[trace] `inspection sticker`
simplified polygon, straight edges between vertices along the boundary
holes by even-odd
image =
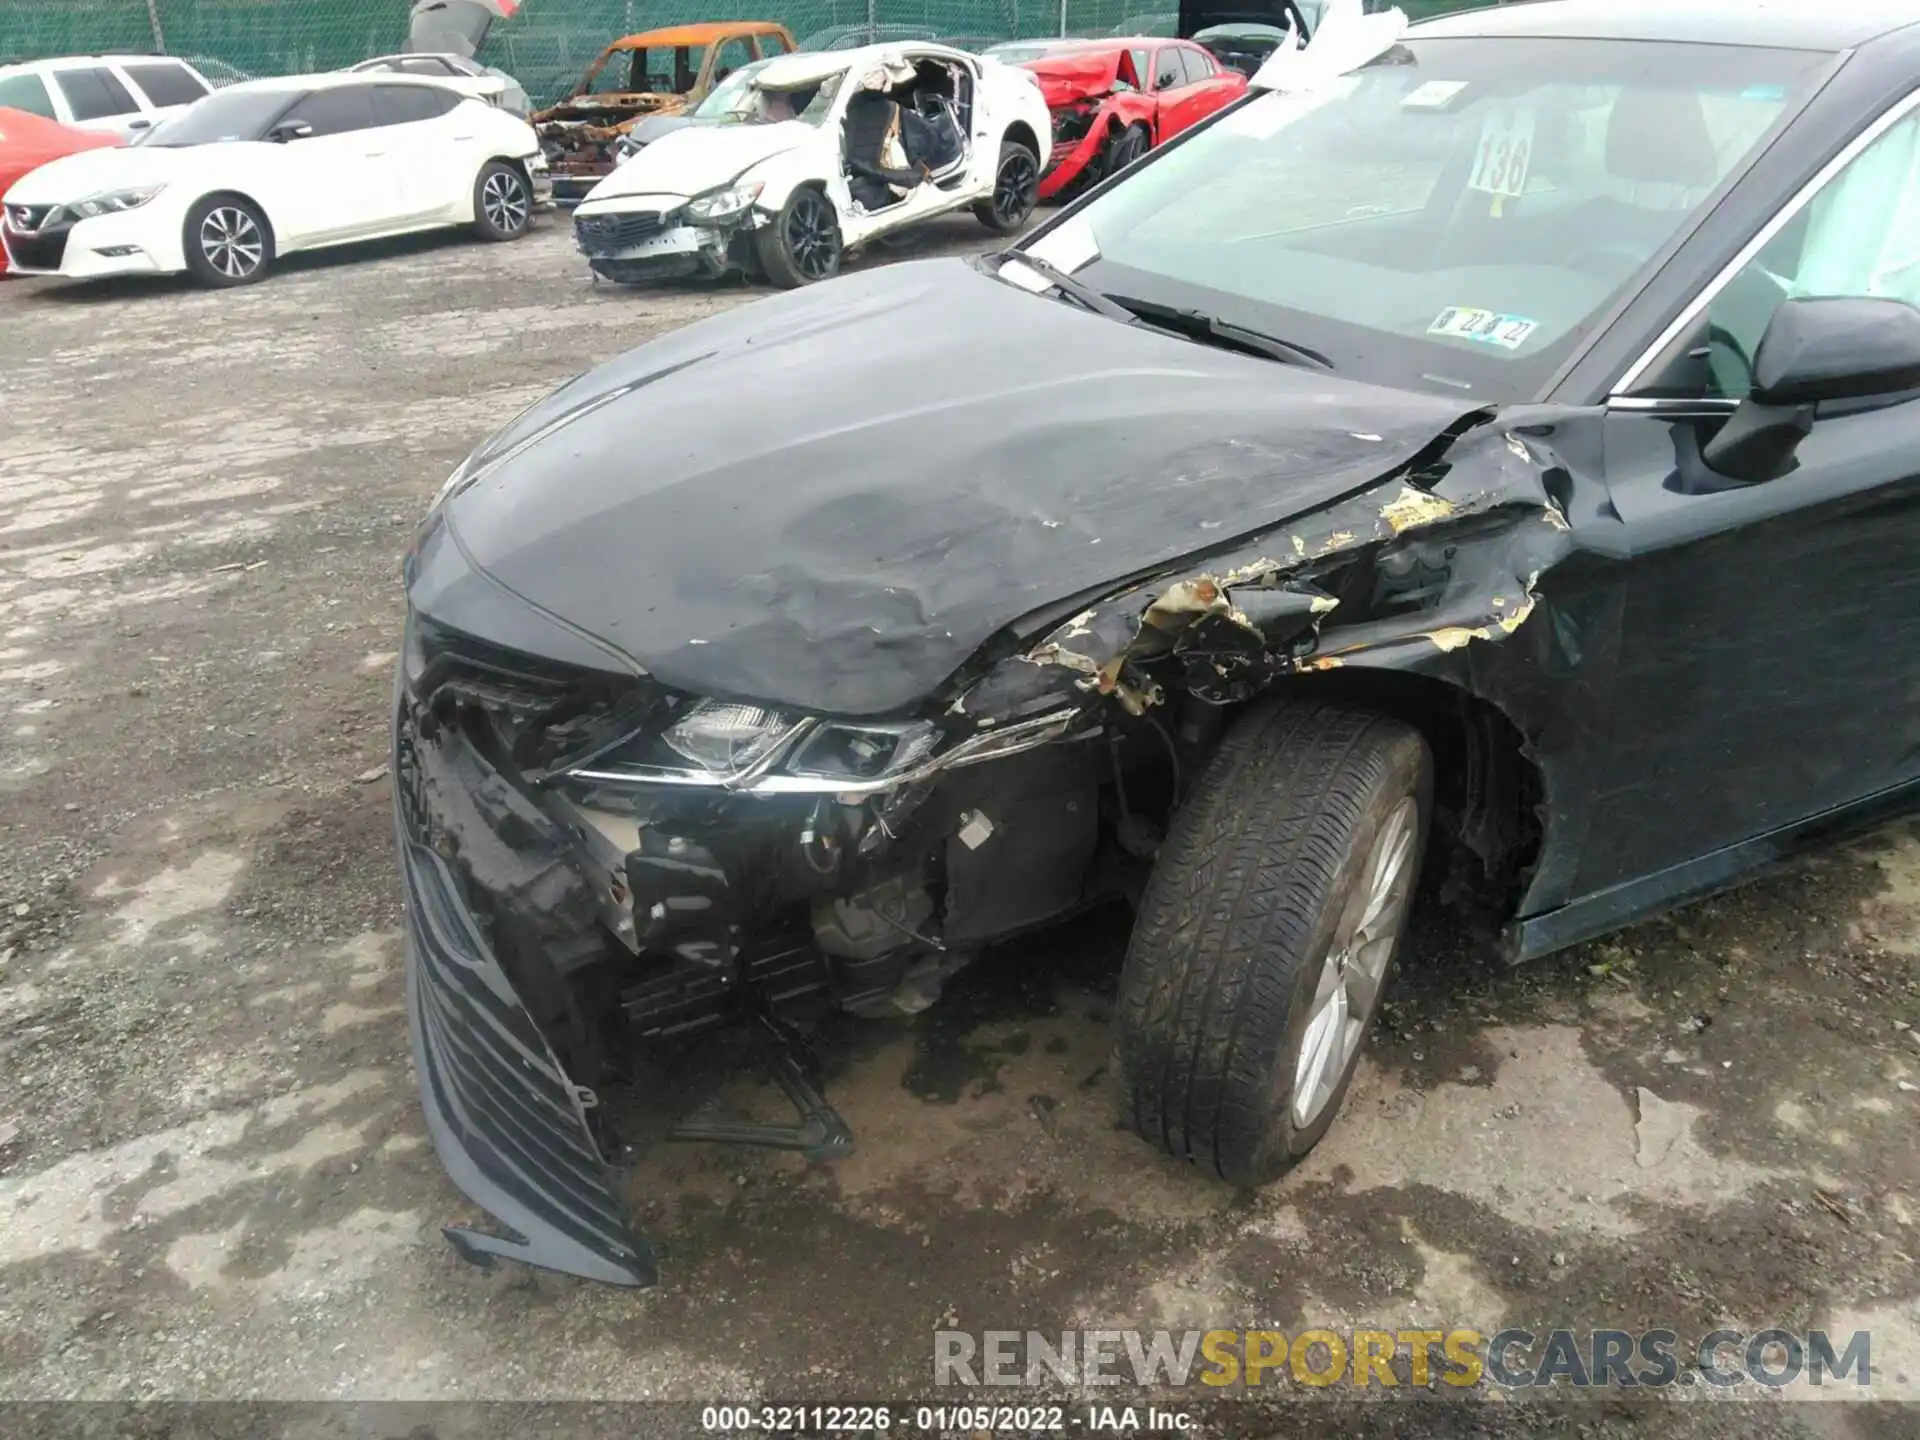
[[[1441,312],[1427,330],[1428,334],[1493,345],[1509,350],[1517,350],[1537,327],[1535,320],[1471,307],[1448,307]]]

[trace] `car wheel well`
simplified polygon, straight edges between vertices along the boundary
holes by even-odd
[[[267,208],[247,192],[229,188],[205,193],[188,206],[186,214],[190,217],[200,206],[212,201],[225,199],[243,202],[257,212],[266,223],[268,230],[268,238],[273,244],[274,253],[278,255],[278,239],[274,221]]]
[[[1016,121],[1007,128],[1002,137],[1003,146],[1009,142],[1024,145],[1036,156],[1041,154],[1038,140],[1033,130],[1023,122]]]
[[[1439,901],[1460,912],[1475,927],[1502,928],[1515,914],[1541,847],[1545,800],[1544,780],[1520,730],[1499,707],[1448,682],[1425,676],[1352,667],[1286,684],[1281,690],[1343,700],[1395,717],[1419,730],[1434,758],[1434,816],[1424,884]]]

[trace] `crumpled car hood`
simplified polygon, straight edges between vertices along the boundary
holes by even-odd
[[[1036,76],[1046,104],[1052,109],[1080,99],[1101,98],[1112,92],[1117,82],[1123,80],[1136,90],[1140,88],[1127,50],[1117,48],[1111,51],[1047,57],[1025,63],[1024,67]]]
[[[621,651],[668,686],[849,717],[904,712],[927,700],[994,636],[1033,611],[1106,589],[1303,513],[1403,466],[1464,413],[1458,402],[1373,387],[1128,326],[1001,282],[956,259],[895,265],[739,308],[650,343],[570,383],[517,419],[477,456],[472,481],[449,497],[443,515],[465,561],[542,612]],[[413,596],[439,622],[490,639],[488,619],[449,597],[477,593],[470,584]]]

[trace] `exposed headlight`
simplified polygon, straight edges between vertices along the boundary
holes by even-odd
[[[81,218],[88,218],[135,209],[147,203],[160,193],[164,187],[157,185],[104,192],[69,204],[63,208]]]
[[[824,723],[807,738],[784,768],[790,774],[862,781],[880,779],[910,770],[931,755],[939,743],[939,729],[929,720],[862,726]]]
[[[779,711],[757,706],[709,700],[700,702],[660,735],[662,742],[676,754],[711,774],[736,774],[764,758],[802,722]]]
[[[710,222],[731,218],[746,210],[757,200],[764,187],[763,182],[750,182],[733,186],[694,198],[687,204],[686,212],[693,220]]]

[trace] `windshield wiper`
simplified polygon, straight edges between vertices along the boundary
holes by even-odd
[[[1149,323],[1172,331],[1192,340],[1259,355],[1284,363],[1333,371],[1337,368],[1326,355],[1309,347],[1236,324],[1201,310],[1178,308],[1124,296],[1112,296],[1109,300]]]
[[[996,269],[1010,261],[1024,265],[1038,273],[1063,295],[1093,313],[1128,324],[1138,324],[1138,318],[1133,310],[1074,278],[1050,262],[1024,251],[1009,249],[991,253],[987,258],[996,262]]]

